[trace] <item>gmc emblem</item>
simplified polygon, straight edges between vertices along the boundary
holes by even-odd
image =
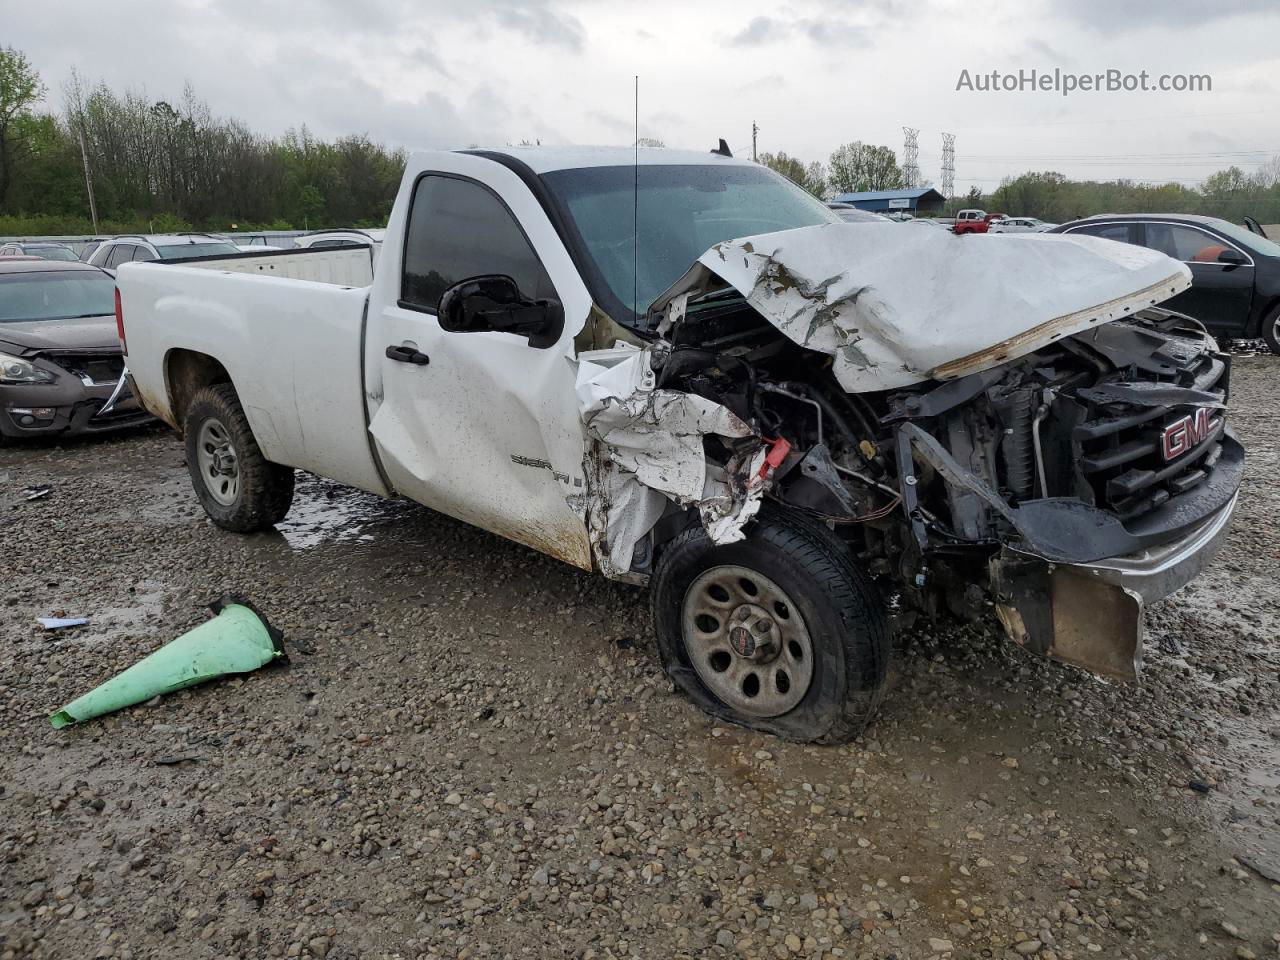
[[[1211,419],[1210,408],[1200,407],[1192,414],[1184,417],[1166,426],[1162,433],[1162,448],[1164,460],[1171,461],[1192,449],[1209,436],[1219,423],[1218,419]]]

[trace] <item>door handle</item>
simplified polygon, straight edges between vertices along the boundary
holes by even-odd
[[[387,347],[385,351],[386,357],[391,360],[419,365],[426,365],[430,362],[428,355],[419,351],[415,347],[403,345],[393,345]]]

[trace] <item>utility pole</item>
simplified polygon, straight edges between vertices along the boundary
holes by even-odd
[[[918,149],[917,138],[919,129],[903,126],[904,140],[902,174],[905,188],[915,188],[919,181]]]
[[[759,129],[755,121],[752,122],[752,158],[753,162],[758,162],[757,155],[757,136]]]
[[[79,132],[79,142],[82,154],[83,165],[93,230],[95,235],[99,233],[98,219],[96,212],[96,206],[83,131],[83,126]]]

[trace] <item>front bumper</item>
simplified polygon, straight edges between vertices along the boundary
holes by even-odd
[[[1128,555],[1088,564],[1055,564],[1005,548],[990,559],[990,573],[997,614],[1009,638],[1032,651],[1115,679],[1136,680],[1141,670],[1145,605],[1170,595],[1196,577],[1205,568],[1224,543],[1238,499],[1235,493],[1228,502],[1177,540]]]
[[[123,375],[120,382],[88,384],[68,373],[60,373],[55,383],[26,385],[14,384],[0,385],[0,436],[7,438],[30,438],[56,436],[86,436],[141,425],[154,419],[135,399]]]

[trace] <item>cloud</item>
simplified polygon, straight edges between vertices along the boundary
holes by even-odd
[[[499,24],[537,43],[561,47],[576,52],[582,50],[586,34],[583,24],[574,16],[556,11],[550,3],[525,0],[498,0],[494,5],[493,14]]]
[[[1113,0],[1074,0],[1065,4],[1051,3],[1052,12],[1092,30],[1109,33],[1145,30],[1174,30],[1205,25],[1211,21],[1235,17],[1274,16],[1280,13],[1280,6],[1272,0],[1233,0],[1227,3],[1207,2],[1200,0],[1164,0],[1158,5],[1117,2]]]
[[[871,41],[867,29],[837,18],[797,18],[787,21],[765,16],[758,16],[749,21],[747,25],[728,40],[729,45],[740,47],[756,47],[782,41],[797,35],[801,36],[820,46],[829,47],[859,48],[868,46]]]
[[[735,46],[758,46],[785,38],[789,32],[788,26],[767,16],[758,16],[749,21],[746,27],[729,39],[729,44]]]
[[[870,46],[871,41],[867,29],[838,20],[804,19],[796,22],[796,29],[813,42],[821,46],[853,48]]]

